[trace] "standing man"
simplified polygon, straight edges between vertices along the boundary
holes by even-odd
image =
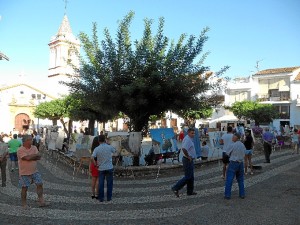
[[[182,160],[184,172],[184,177],[181,179],[171,188],[174,193],[176,197],[179,197],[179,190],[183,188],[186,184],[187,186],[187,195],[195,195],[198,193],[194,192],[194,160],[196,157],[196,153],[194,144],[193,140],[195,135],[195,131],[192,127],[188,129],[188,133],[184,138],[182,144],[182,149],[183,155]]]
[[[223,145],[222,158],[223,165],[222,178],[225,179],[226,172],[227,166],[229,162],[229,158],[227,154],[226,153],[229,147],[233,142],[232,140],[233,134],[233,128],[230,126],[228,126],[227,129],[227,133],[222,136],[220,140],[220,144]]]
[[[238,183],[239,189],[239,197],[243,199],[245,198],[244,181],[244,167],[243,162],[245,154],[246,149],[244,145],[240,140],[240,135],[237,133],[235,133],[232,138],[233,144],[230,145],[227,150],[226,154],[230,157],[229,160],[229,165],[226,174],[225,190],[225,194],[224,198],[226,199],[230,199],[231,197],[231,193],[232,185],[234,177],[236,177]]]
[[[17,151],[22,144],[21,143],[17,138],[18,137],[17,134],[14,134],[12,139],[8,142],[9,154],[11,167],[11,171],[13,172],[15,168],[17,171],[18,167],[18,164]]]
[[[9,153],[8,152],[8,147],[6,143],[5,144],[1,135],[0,136],[0,165],[1,173],[2,187],[6,187],[6,172],[7,158]]]
[[[38,134],[35,130],[33,133],[33,145],[35,145],[39,151],[40,142],[40,138],[41,140],[39,133]]]
[[[25,209],[29,208],[26,201],[27,195],[27,190],[31,183],[35,183],[37,188],[37,192],[39,204],[40,207],[44,207],[48,205],[45,202],[43,195],[43,184],[41,176],[37,169],[37,160],[40,160],[41,157],[36,146],[32,145],[32,136],[27,134],[23,135],[23,146],[19,148],[17,153],[19,165],[19,184],[22,188],[21,193],[22,207]]]
[[[107,201],[111,201],[112,200],[113,180],[113,171],[112,156],[116,151],[116,150],[113,146],[109,145],[105,142],[105,136],[103,135],[99,135],[99,146],[95,148],[93,153],[92,156],[92,161],[95,166],[98,166],[99,174],[99,194],[98,198],[100,202],[104,202],[104,181],[106,178],[107,184]]]
[[[265,158],[265,163],[270,163],[270,157],[272,150],[272,140],[274,139],[274,135],[269,131],[269,128],[266,128],[264,133],[263,134],[263,142],[265,143],[263,143]]]

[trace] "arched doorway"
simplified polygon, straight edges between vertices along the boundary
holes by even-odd
[[[25,131],[29,129],[29,127],[31,120],[30,118],[27,114],[23,113],[19,113],[21,114],[16,115],[15,120],[15,129],[21,133],[24,129]]]

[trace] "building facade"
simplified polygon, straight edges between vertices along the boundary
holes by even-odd
[[[21,133],[29,129],[37,129],[41,125],[48,124],[52,121],[44,120],[40,120],[34,117],[33,113],[36,106],[42,102],[46,101],[50,101],[56,98],[48,94],[43,91],[24,83],[19,83],[13,85],[1,87],[0,90],[0,98],[1,118],[0,116],[1,132],[7,133],[11,131],[21,132]]]
[[[259,71],[250,77],[244,78],[238,78],[229,83],[227,89],[225,97],[225,105],[231,106],[235,101],[251,100],[255,101],[256,100],[262,103],[275,105],[276,110],[280,113],[280,118],[273,121],[273,125],[277,130],[281,126],[287,125],[300,128],[300,66],[298,67],[276,68]]]
[[[79,68],[79,60],[78,56],[80,47],[79,40],[73,35],[69,21],[65,14],[62,22],[56,35],[52,37],[49,44],[50,54],[49,73],[45,74],[45,78],[42,83],[35,83],[32,81],[28,81],[21,75],[17,83],[13,82],[10,84],[0,84],[0,101],[1,115],[0,120],[1,128],[0,132],[8,133],[13,131],[18,132],[24,132],[24,130],[32,129],[33,130],[46,125],[52,125],[52,121],[39,119],[34,117],[33,113],[37,105],[43,102],[53,100],[62,96],[68,94],[68,88],[58,82],[63,81],[68,81],[70,77],[75,75],[74,67]],[[4,58],[2,52],[1,54],[1,59]]]

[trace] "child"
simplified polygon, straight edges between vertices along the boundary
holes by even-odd
[[[201,159],[203,160],[207,160],[208,159],[209,147],[207,145],[206,141],[203,141],[202,144],[201,153],[202,151],[201,155]]]

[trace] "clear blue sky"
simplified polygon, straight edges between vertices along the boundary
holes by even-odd
[[[216,71],[227,64],[230,68],[225,75],[230,77],[247,76],[256,71],[256,61],[260,61],[259,66],[260,70],[271,68],[300,66],[300,0],[157,0],[68,0],[67,13],[73,32],[76,36],[82,31],[90,35],[93,22],[97,22],[99,37],[102,37],[103,28],[107,26],[114,38],[118,23],[131,9],[136,14],[131,27],[132,39],[141,39],[143,30],[143,18],[149,18],[154,20],[153,27],[155,32],[159,16],[165,18],[165,35],[177,41],[180,34],[184,33],[198,35],[206,25],[211,29],[208,34],[209,38],[205,45],[204,52],[209,51],[211,52],[205,62],[205,66],[210,66],[212,70]],[[27,77],[37,79],[46,78],[48,74],[49,56],[48,44],[52,36],[56,34],[64,16],[65,4],[63,0],[0,0],[0,51],[8,56],[10,61],[0,61],[0,83],[8,79],[16,79],[22,70]]]

